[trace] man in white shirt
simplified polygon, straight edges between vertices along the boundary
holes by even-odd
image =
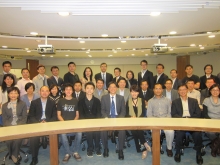
[[[195,86],[194,80],[190,79],[189,78],[186,84],[188,88],[188,91],[187,96],[193,98],[197,99],[199,105],[200,105],[200,101],[201,95],[199,91],[194,89],[194,84]],[[200,107],[202,107],[201,105]]]
[[[4,74],[12,74],[14,77],[15,83],[16,85],[17,80],[15,75],[11,73],[10,72],[10,71],[12,67],[12,63],[9,61],[4,61],[2,64],[3,74],[0,74],[0,87],[2,84]]]
[[[20,91],[20,96],[22,96],[27,93],[25,90],[25,86],[28,82],[32,82],[33,81],[29,79],[30,73],[29,69],[25,68],[24,67],[21,71],[22,76],[22,80],[21,78],[17,83],[17,85]]]

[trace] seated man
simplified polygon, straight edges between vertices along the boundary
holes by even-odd
[[[153,90],[154,92],[154,97],[149,100],[148,104],[147,117],[152,118],[156,118],[154,117],[161,118],[171,118],[171,104],[169,99],[162,95],[163,90],[162,85],[163,84],[156,83]],[[174,131],[172,130],[164,130],[166,137],[167,148],[166,150],[168,158],[173,156],[172,148],[172,144],[174,137]]]
[[[31,103],[29,111],[29,123],[43,123],[55,121],[57,120],[56,109],[56,107],[55,102],[54,102],[48,98],[49,94],[50,94],[49,89],[47,86],[42,86],[40,89],[40,98],[35,99],[37,100],[32,100]],[[32,165],[36,165],[38,162],[38,155],[39,149],[40,137],[34,137],[30,138],[30,146],[32,157],[32,162],[29,164]]]
[[[70,83],[66,83],[65,85],[64,83],[64,89],[65,97],[60,99],[58,102],[57,107],[57,116],[59,121],[76,120],[80,119],[79,118],[78,103],[77,99],[72,97],[73,91],[73,87]],[[75,135],[74,145],[74,149],[73,153],[71,152],[67,136],[67,134],[61,134],[61,138],[62,142],[65,152],[65,156],[62,161],[64,163],[68,163],[69,160],[72,154],[77,161],[81,161],[82,160],[81,157],[78,152],[79,152],[81,139],[82,139],[82,133],[73,133],[70,135]]]
[[[104,80],[102,78],[98,78],[96,81],[96,89],[95,89],[93,94],[94,96],[95,97],[99,99],[101,101],[102,96],[108,94],[108,91],[102,87],[104,87]]]
[[[165,83],[165,87],[167,88],[164,89],[162,94],[164,95],[162,96],[168,97],[166,98],[170,99],[171,102],[176,99],[179,98],[179,95],[177,91],[178,90],[172,89],[172,83],[173,83],[171,79],[167,79]]]
[[[108,89],[110,93],[106,95],[102,96],[101,103],[101,114],[103,118],[124,118],[126,113],[126,108],[125,104],[124,97],[117,94],[116,95],[117,87],[117,86],[115,82],[110,82],[109,85]],[[118,136],[119,144],[119,150],[118,157],[120,160],[124,160],[123,149],[125,138],[125,131],[123,130],[120,131],[117,132],[119,132]],[[102,131],[101,134],[102,141],[104,149],[103,156],[103,157],[107,157],[109,156],[108,141],[108,132],[106,131]]]
[[[82,82],[80,81],[76,81],[74,85],[74,91],[72,95],[74,99],[75,97],[79,102],[80,99],[85,97],[85,92],[82,91]]]
[[[210,97],[210,93],[209,89],[214,83],[215,85],[215,81],[214,78],[207,78],[205,84],[207,88],[203,89],[202,91],[201,89],[201,97],[200,102],[202,105],[205,98]]]
[[[180,96],[181,97],[177,99],[172,102],[171,113],[172,117],[177,118],[200,118],[201,114],[201,111],[199,107],[198,102],[196,99],[188,97],[187,95],[188,89],[186,85],[182,85],[178,87],[178,92]],[[195,144],[194,148],[197,152],[196,154],[196,158],[197,164],[201,164],[203,163],[203,159],[201,156],[202,140],[202,136],[201,132],[195,131],[190,131],[190,135],[191,134]],[[185,132],[187,131],[182,131],[178,130],[177,132],[176,130],[176,153],[174,159],[176,162],[180,162],[181,160],[181,155],[180,150],[183,149],[183,139],[185,136]]]

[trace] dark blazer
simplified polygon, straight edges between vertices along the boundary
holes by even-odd
[[[83,99],[85,97],[86,93],[84,91],[80,91],[80,93],[78,99],[79,100]],[[75,90],[72,95],[73,98],[76,98],[76,95]]]
[[[166,81],[168,78],[168,76],[166,74],[162,73],[159,79],[158,80],[157,82],[157,75],[154,76],[154,84],[157,83],[163,84],[162,85],[163,89],[165,89],[165,85],[164,85]]]
[[[79,114],[80,119],[92,119],[101,118],[101,103],[99,99],[93,96],[93,103],[91,113],[88,109],[86,105],[85,100],[86,97],[82,98],[84,99],[79,100],[78,104]]]
[[[108,87],[109,81],[110,83],[113,79],[113,78],[112,74],[106,72],[106,88],[108,88]],[[102,77],[101,73],[97,73],[95,76],[95,80],[97,81],[97,79],[102,78]]]
[[[138,83],[137,79],[130,79],[132,80],[127,80],[127,82],[128,84],[130,83],[130,85],[130,86],[129,85],[128,85],[128,88],[133,85],[138,85]]]
[[[200,89],[202,90],[206,88],[207,88],[206,85],[206,78],[207,80],[206,75],[202,76],[200,78]],[[210,78],[213,78],[215,82],[215,83],[219,84],[219,80],[217,76],[213,75],[211,75]]]
[[[181,80],[176,78],[176,79],[173,85],[173,89],[178,90],[178,87],[181,85],[182,81]]]
[[[58,84],[55,78],[53,77],[55,76],[52,76],[48,78],[47,81],[49,87],[54,84],[55,85],[59,86],[61,88],[64,83],[63,79],[59,77],[58,80]]]
[[[153,73],[151,71],[147,70],[144,75],[142,79],[142,74],[140,71],[138,74],[138,84],[139,88],[142,80],[147,80],[149,88],[152,89],[153,89],[154,85]]]
[[[31,104],[29,112],[29,123],[39,123],[41,119],[42,115],[42,107],[41,98],[39,98],[37,99],[32,101]],[[57,112],[55,102],[48,98],[47,101],[45,111],[46,118],[46,122],[50,122],[58,120],[57,119]]]
[[[188,97],[188,107],[191,118],[200,118],[201,116],[201,111],[199,107],[198,102],[196,99]],[[177,99],[172,102],[171,111],[171,116],[175,118],[182,118],[183,112],[183,108],[181,98],[179,98]]]
[[[201,90],[200,104],[202,105],[205,98],[210,97],[210,93],[208,89],[208,88]]]
[[[117,85],[120,79],[124,79],[127,80],[125,78],[121,76],[120,76],[117,81],[117,83],[116,81],[116,77],[115,77],[111,80],[114,82],[116,82]],[[126,81],[126,84],[125,88],[128,88],[128,82]]]
[[[141,89],[139,92],[139,93],[138,97],[142,98],[142,110],[143,112],[141,113],[145,114],[145,108],[146,110],[145,105],[145,101],[149,101],[153,96],[154,98],[154,92],[150,89],[148,88],[146,93],[145,98]]]
[[[110,115],[111,101],[110,94],[109,94],[102,96],[101,103],[101,114],[103,118],[109,117],[110,119]],[[117,94],[116,95],[116,107],[118,116],[116,117],[121,118],[125,117],[126,113],[126,108],[125,104],[124,97]]]

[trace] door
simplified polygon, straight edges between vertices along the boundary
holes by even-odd
[[[35,77],[37,74],[38,76],[37,67],[39,64],[39,60],[36,60],[26,59],[26,66],[30,71],[30,78],[32,81],[33,77]]]

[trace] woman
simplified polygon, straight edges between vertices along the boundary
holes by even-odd
[[[83,78],[80,79],[80,80],[82,83],[82,90],[85,91],[85,84],[88,82],[94,82],[92,83],[96,84],[96,82],[94,78],[93,77],[93,72],[91,68],[90,67],[86,67],[84,70],[83,74]]]
[[[134,79],[134,75],[133,71],[129,70],[128,72],[127,70],[126,76],[128,84],[128,86],[129,90],[132,85],[137,85],[138,84],[137,79]]]
[[[3,126],[12,126],[26,124],[27,118],[27,108],[25,103],[19,99],[20,97],[20,92],[18,88],[16,87],[12,87],[8,89],[8,102],[7,102],[2,106],[2,110]],[[21,157],[19,153],[20,147],[21,147],[22,139],[19,139],[15,140],[5,141],[9,152],[9,155],[14,163],[17,165],[20,164]]]
[[[129,99],[131,96],[130,97],[130,92],[128,88],[125,88],[126,84],[126,79],[124,78],[120,78],[118,81],[118,88],[116,93],[124,97],[125,103],[126,104]]]
[[[129,117],[134,118],[143,117],[142,110],[142,102],[141,98],[138,98],[139,90],[137,85],[132,85],[130,89],[131,97],[128,101],[127,107],[128,115]],[[151,148],[146,141],[144,135],[144,131],[140,130],[132,130],[131,132],[134,138],[136,148],[137,152],[141,152],[140,145],[140,144],[145,147],[146,148],[142,149],[142,159],[145,159],[147,157],[147,153],[148,151],[151,152]],[[139,142],[140,140],[140,143]]]
[[[208,119],[220,119],[220,86],[217,84],[215,84],[211,86],[209,90],[211,94],[210,97],[206,98],[203,103],[203,109],[204,117]],[[220,155],[220,140],[219,136],[216,135],[220,133],[207,132],[207,136],[212,140],[211,149],[211,155],[214,157],[216,157],[216,153],[219,157]]]
[[[49,98],[53,101],[54,101],[57,106],[57,104],[58,102],[61,97],[59,94],[59,89],[57,85],[52,84],[49,89],[50,91],[50,93]]]

